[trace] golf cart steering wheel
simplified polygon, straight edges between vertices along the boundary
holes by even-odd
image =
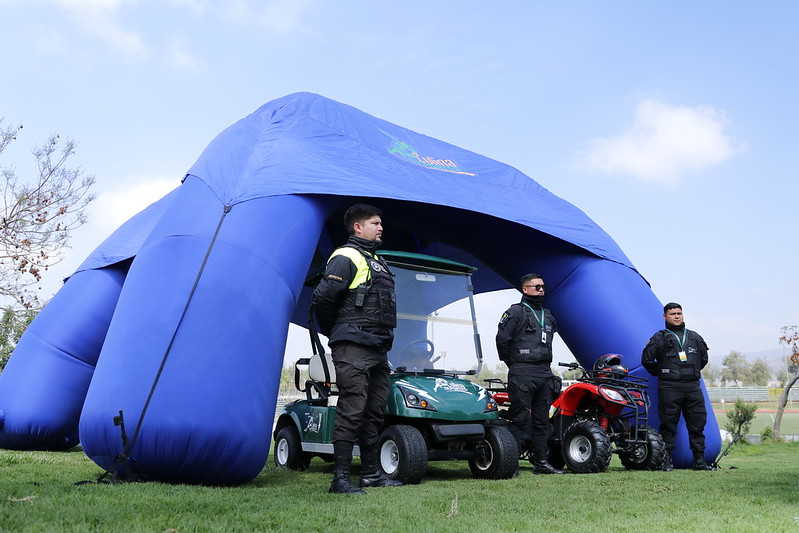
[[[406,344],[398,353],[397,360],[404,366],[420,366],[418,363],[436,362],[431,359],[435,352],[435,348],[433,342],[428,339],[416,339]],[[424,345],[419,347],[414,349],[415,345]],[[406,358],[408,359],[406,365]]]

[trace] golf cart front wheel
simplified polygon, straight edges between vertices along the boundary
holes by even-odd
[[[296,470],[306,470],[309,466],[311,458],[310,454],[303,452],[298,432],[294,426],[286,426],[279,431],[275,437],[274,458],[276,466]]]
[[[497,426],[486,426],[485,431],[485,437],[476,445],[475,456],[469,460],[469,466],[474,477],[480,479],[509,479],[518,471],[519,455],[518,448],[515,438],[506,428]]]
[[[603,472],[608,468],[611,458],[612,452],[610,439],[606,432],[594,421],[582,420],[574,423],[566,430],[563,440],[562,448],[565,461],[570,470],[577,473],[592,473]]]
[[[379,462],[382,469],[390,478],[400,481],[405,484],[418,484],[422,479],[426,471],[428,458],[427,447],[423,436],[415,427],[404,425],[395,425],[384,428],[379,440]]]

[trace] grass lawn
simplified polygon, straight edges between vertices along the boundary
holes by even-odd
[[[0,531],[192,532],[197,531],[358,531],[407,532],[604,531],[610,532],[639,531],[786,531],[799,529],[799,443],[736,446],[722,462],[722,469],[716,472],[675,471],[670,473],[625,471],[615,456],[607,473],[586,475],[534,476],[530,464],[523,464],[518,478],[501,481],[482,481],[473,479],[465,462],[432,463],[422,485],[368,490],[365,496],[328,495],[327,490],[333,466],[314,458],[309,472],[282,471],[273,467],[271,462],[253,482],[237,487],[211,487],[149,483],[74,485],[79,481],[96,479],[102,472],[79,449],[67,452],[19,452],[0,450]]]

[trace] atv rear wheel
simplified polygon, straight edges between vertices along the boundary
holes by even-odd
[[[514,437],[506,428],[495,426],[485,426],[485,437],[477,445],[475,451],[475,457],[469,460],[469,466],[474,477],[480,479],[509,479],[518,471],[519,455],[518,446]]]
[[[306,470],[309,466],[311,458],[310,454],[303,452],[299,435],[297,429],[292,426],[286,426],[279,431],[275,438],[274,459],[276,466],[296,470]]]
[[[426,471],[428,459],[427,445],[421,433],[414,427],[406,425],[395,425],[384,428],[379,440],[379,460],[381,468],[391,478],[407,484],[419,484]]]
[[[620,460],[625,468],[633,470],[641,470],[658,471],[662,469],[663,463],[665,458],[666,450],[665,444],[660,434],[654,428],[646,428],[646,444],[642,443],[634,446],[628,451],[624,451],[619,453]]]
[[[603,472],[608,468],[611,458],[612,452],[610,439],[606,432],[595,422],[587,420],[582,420],[573,423],[565,432],[562,446],[564,459],[569,469],[577,473],[592,473]]]

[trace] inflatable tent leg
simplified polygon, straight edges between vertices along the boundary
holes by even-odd
[[[162,481],[217,484],[245,483],[261,472],[267,457],[289,320],[312,258],[324,219],[324,207],[309,197],[281,196],[256,199],[235,205],[224,215],[221,203],[201,181],[188,177],[133,263],[124,288],[86,400],[80,423],[80,438],[87,455],[104,469]],[[123,450],[120,429],[112,421],[122,411],[129,445]],[[121,453],[127,464],[120,467],[116,455]]]
[[[81,408],[125,277],[126,268],[113,266],[102,269],[83,271],[71,277],[38,315],[24,333],[7,365],[0,376],[0,447],[10,449],[35,450],[52,450],[65,449],[78,444],[78,421]]]

